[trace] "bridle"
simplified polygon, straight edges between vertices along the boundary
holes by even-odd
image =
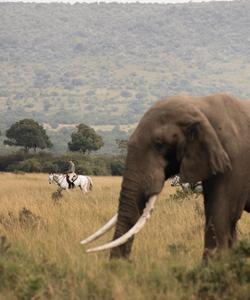
[[[56,182],[56,184],[60,186],[62,182],[66,176],[65,175],[58,175],[54,173],[52,175],[52,180]],[[59,177],[61,176],[61,178]]]

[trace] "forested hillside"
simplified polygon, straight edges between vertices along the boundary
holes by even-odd
[[[250,1],[245,1],[227,2],[196,3],[180,4],[82,4],[44,4],[0,3],[0,106],[0,128],[2,132],[15,121],[24,118],[32,118],[41,123],[45,123],[55,129],[60,124],[76,124],[84,122],[89,125],[124,125],[136,123],[150,105],[163,96],[184,93],[198,95],[225,91],[244,98],[250,98]],[[63,136],[64,132],[57,132]],[[55,131],[50,133],[55,136]]]

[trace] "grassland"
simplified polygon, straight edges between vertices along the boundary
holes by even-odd
[[[121,300],[130,299],[142,300],[157,299],[249,299],[250,285],[250,268],[248,260],[250,245],[245,241],[229,255],[225,253],[225,258],[219,262],[213,261],[207,267],[201,266],[201,261],[203,242],[203,228],[204,220],[201,196],[177,199],[173,200],[170,194],[174,194],[176,190],[167,183],[159,199],[152,217],[143,230],[136,237],[130,261],[109,261],[107,252],[87,255],[79,241],[93,232],[116,212],[121,179],[117,177],[94,177],[94,190],[85,196],[79,191],[64,192],[63,198],[56,204],[52,201],[51,195],[56,189],[56,185],[49,185],[45,174],[2,174],[0,179],[0,299],[117,299]],[[244,214],[238,228],[239,240],[249,240],[250,218]],[[112,231],[95,244],[109,240],[112,236]]]

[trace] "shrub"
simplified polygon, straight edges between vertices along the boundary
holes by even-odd
[[[31,158],[18,163],[18,164],[15,165],[15,168],[22,171],[27,172],[41,172],[42,168],[41,164],[37,159],[33,158]]]
[[[241,241],[235,249],[222,253],[217,259],[216,257],[209,261],[206,266],[200,265],[188,271],[184,271],[183,268],[174,271],[176,277],[183,287],[183,289],[193,289],[195,294],[193,298],[196,299],[212,300],[223,299],[249,299],[249,290],[241,288],[243,286],[249,286],[250,282],[250,264],[249,260],[250,254],[250,243],[246,241]]]
[[[23,160],[28,156],[22,151],[18,151],[17,153],[13,154],[0,156],[0,170],[3,171],[7,170],[8,166],[18,163],[18,162]]]
[[[179,188],[177,188],[176,193],[172,195],[170,195],[169,200],[171,200],[176,201],[176,200],[180,201],[185,200],[189,200],[190,198],[194,193],[191,188],[190,188],[183,190]]]
[[[84,155],[80,153],[68,153],[64,155],[60,156],[53,156],[49,153],[43,152],[32,154],[25,154],[21,152],[7,156],[0,156],[0,171],[17,172],[43,172],[48,173],[52,172],[59,173],[63,173],[67,172],[68,166],[68,160],[74,160],[76,167],[76,171],[78,174],[89,175],[100,175],[104,176],[113,175],[118,176],[122,175],[124,167],[123,159],[119,156],[97,155]]]
[[[76,171],[79,174],[86,175],[90,175],[92,174],[92,170],[90,165],[88,163],[84,162],[85,163],[80,162],[77,166]]]
[[[112,161],[110,166],[111,168],[111,175],[115,176],[119,176],[123,175],[125,164],[124,166],[124,161],[122,160],[116,160]]]
[[[50,173],[55,173],[59,172],[58,164],[57,166],[54,162],[50,161],[44,161],[46,162],[42,162],[41,167],[41,172]]]

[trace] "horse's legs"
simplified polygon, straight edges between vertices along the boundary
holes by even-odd
[[[62,187],[58,187],[57,192],[60,193],[62,192],[63,188]]]

